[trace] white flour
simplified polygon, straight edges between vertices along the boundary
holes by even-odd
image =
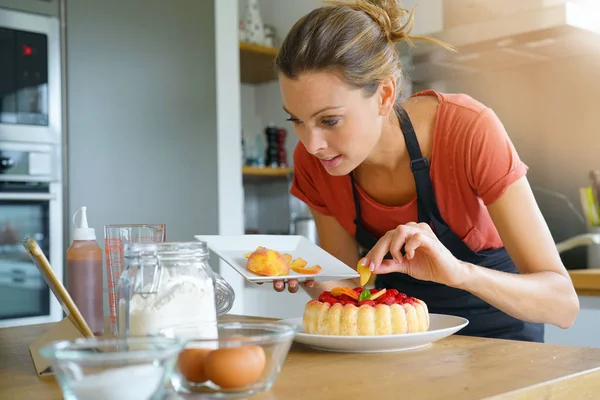
[[[164,368],[156,365],[134,365],[105,371],[101,373],[88,375],[79,380],[72,383],[70,390],[75,398],[79,400],[150,400],[163,383],[164,372]]]
[[[157,334],[162,329],[169,328],[179,325],[186,325],[205,322],[217,322],[214,287],[211,281],[188,276],[180,277],[170,279],[160,286],[159,293],[142,296],[136,293],[131,298],[129,311],[130,319],[129,335],[133,336],[153,334]],[[196,337],[217,338],[216,326],[210,326]],[[123,299],[120,303],[120,319],[121,325],[124,330],[125,303]]]

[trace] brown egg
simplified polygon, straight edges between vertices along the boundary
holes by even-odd
[[[217,385],[223,388],[239,388],[250,384],[256,381],[262,374],[265,368],[266,362],[266,356],[262,347],[255,345],[249,345],[237,347],[227,347],[212,351],[206,357],[204,361],[204,370],[208,379]]]
[[[189,348],[182,351],[179,356],[178,365],[180,371],[187,381],[195,383],[202,383],[208,380],[205,370],[205,360],[208,354],[212,351],[211,349],[195,348]]]

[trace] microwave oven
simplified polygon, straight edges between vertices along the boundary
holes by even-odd
[[[0,141],[34,142],[56,144],[61,143],[62,126],[61,101],[60,26],[57,18],[22,12],[0,8]]]
[[[63,135],[60,24],[58,18],[0,8],[0,328],[60,321],[63,316],[63,310],[20,242],[26,235],[35,238],[46,256],[59,280],[63,279],[64,228],[63,175],[64,146]]]

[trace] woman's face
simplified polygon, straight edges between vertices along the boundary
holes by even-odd
[[[319,159],[329,174],[338,176],[348,174],[365,160],[371,153],[379,139],[385,117],[382,113],[382,98],[378,93],[367,98],[363,90],[353,88],[342,82],[335,74],[327,72],[303,73],[296,79],[290,79],[280,73],[280,86],[284,109],[288,114],[296,133],[308,152]],[[383,109],[383,114],[387,114]]]

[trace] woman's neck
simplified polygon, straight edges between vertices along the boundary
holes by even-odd
[[[369,169],[373,168],[385,172],[394,173],[405,160],[408,155],[402,131],[396,111],[395,110],[384,123],[382,127],[382,132],[379,140],[371,153],[361,165]]]

